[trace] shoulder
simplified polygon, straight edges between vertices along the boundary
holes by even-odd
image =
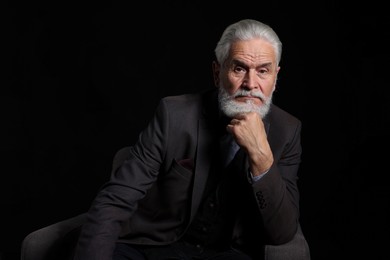
[[[297,117],[286,111],[274,104],[272,104],[270,110],[270,111],[266,118],[272,124],[292,125],[301,125],[301,121]]]
[[[159,103],[159,109],[163,108],[173,113],[182,114],[195,114],[193,113],[202,114],[206,106],[213,102],[212,98],[215,96],[215,90],[211,89],[209,90],[201,91],[198,93],[188,93],[184,94],[167,96],[162,98]]]
[[[274,140],[278,139],[280,141],[284,140],[285,141],[293,139],[300,135],[302,127],[301,121],[295,116],[275,105],[272,105],[270,111],[265,120],[269,125],[269,129],[268,133],[270,138]]]
[[[181,105],[190,103],[194,103],[199,102],[201,97],[200,93],[185,93],[187,94],[176,95],[163,97],[160,101],[160,102],[172,105]]]
[[[164,102],[175,104],[181,104],[190,102],[192,103],[201,102],[206,98],[210,96],[214,96],[217,90],[213,89],[207,89],[202,91],[194,93],[186,93],[184,94],[167,96],[162,98],[161,101]]]
[[[182,95],[167,96],[162,98],[159,103],[158,108],[164,110],[165,110],[170,113],[174,113],[176,115],[184,114],[193,113],[199,109],[201,103],[201,99],[200,94],[180,94]]]

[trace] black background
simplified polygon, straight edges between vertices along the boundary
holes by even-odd
[[[312,259],[351,259],[365,257],[369,259],[390,259],[388,245],[390,241],[388,172],[389,142],[387,137],[389,120],[388,71],[389,21],[385,7],[373,2],[347,4],[340,1],[283,2],[279,1],[237,1],[191,1],[141,2],[62,2],[55,1],[7,2],[2,4],[2,85],[0,89],[1,136],[0,219],[0,259],[19,259],[21,241],[29,232],[86,211],[101,184],[109,177],[112,157],[119,148],[133,143],[153,113],[159,99],[164,96],[197,91],[212,87],[211,68],[214,47],[226,25],[244,18],[258,19],[271,25],[279,35],[284,45],[277,90],[274,96],[274,102],[302,120],[303,159],[300,174],[302,227],[311,249]]]

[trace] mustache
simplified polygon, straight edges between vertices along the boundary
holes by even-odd
[[[265,95],[260,91],[253,91],[238,89],[232,96],[233,98],[240,97],[255,97],[261,99],[263,102],[266,98]]]

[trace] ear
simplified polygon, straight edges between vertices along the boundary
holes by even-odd
[[[278,66],[276,70],[276,76],[274,86],[273,85],[273,90],[271,91],[275,91],[276,87],[276,83],[278,79],[278,74],[280,70],[280,66]]]
[[[214,61],[212,63],[212,67],[214,83],[216,87],[219,87],[220,77],[219,79],[220,69],[220,64],[218,62]]]

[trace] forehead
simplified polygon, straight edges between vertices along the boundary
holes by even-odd
[[[275,62],[276,56],[275,50],[272,45],[268,42],[262,39],[256,39],[258,38],[244,41],[237,41],[232,44],[230,51],[230,59],[239,59],[248,62]]]

